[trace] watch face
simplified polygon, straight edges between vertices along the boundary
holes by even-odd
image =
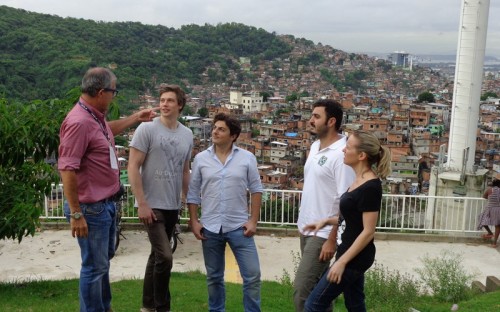
[[[72,214],[72,217],[75,219],[80,219],[82,214],[79,212],[75,212],[77,213]]]

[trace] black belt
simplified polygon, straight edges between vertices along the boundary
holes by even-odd
[[[120,201],[122,197],[125,193],[125,189],[123,185],[121,183],[118,191],[114,194],[107,198],[91,203],[85,203],[88,204],[102,203],[111,202],[116,202]]]
[[[111,201],[115,202],[120,201],[122,197],[125,193],[125,187],[120,182],[120,187],[118,191],[114,194],[105,200],[106,201]]]

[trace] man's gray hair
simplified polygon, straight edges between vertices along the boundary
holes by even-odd
[[[115,75],[110,69],[99,67],[95,67],[89,69],[85,74],[82,80],[81,92],[87,94],[92,97],[95,97],[99,91],[105,88],[111,88],[113,82],[116,82],[117,79]]]

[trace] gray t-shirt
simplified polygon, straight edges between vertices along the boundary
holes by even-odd
[[[145,198],[151,208],[169,210],[175,210],[180,208],[180,198],[182,189],[183,171],[185,163],[190,161],[193,144],[193,135],[190,129],[179,123],[176,130],[169,129],[162,124],[158,116],[152,122],[146,123],[142,123],[136,130],[130,145],[131,146],[147,154],[141,168],[142,181]]]

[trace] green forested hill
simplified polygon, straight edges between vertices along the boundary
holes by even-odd
[[[78,86],[83,73],[91,66],[117,66],[114,70],[119,78],[119,89],[131,91],[129,95],[133,96],[147,89],[151,89],[156,81],[183,82],[198,83],[203,72],[207,66],[216,62],[220,65],[222,73],[236,66],[237,58],[243,56],[253,58],[270,59],[285,55],[291,51],[291,47],[275,35],[264,30],[235,23],[203,26],[190,25],[177,29],[160,26],[151,26],[133,22],[115,22],[111,23],[71,18],[64,18],[0,6],[0,97],[25,101],[61,97],[69,90]]]

